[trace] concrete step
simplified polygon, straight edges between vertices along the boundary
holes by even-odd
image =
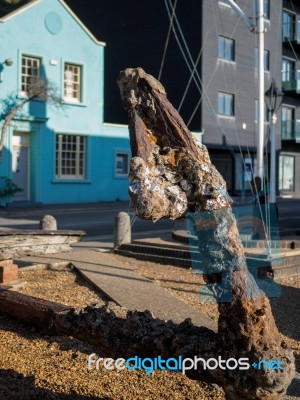
[[[179,248],[174,246],[160,245],[151,243],[136,241],[130,244],[123,245],[116,249],[114,253],[129,257],[133,257],[137,259],[150,261],[187,268],[192,268],[199,271],[203,270],[203,266],[201,263],[201,254],[195,246]],[[246,252],[247,265],[254,275],[261,279],[270,278],[276,278],[297,275],[300,273],[300,249],[293,250],[273,248],[271,260],[268,256],[266,249],[262,248],[248,248]]]
[[[300,240],[296,239],[285,239],[271,240],[269,243],[265,240],[252,240],[250,235],[240,235],[241,242],[245,248],[267,248],[268,246],[273,249],[300,249]],[[196,236],[189,234],[189,232],[184,230],[177,230],[172,232],[172,238],[178,242],[186,245],[197,246],[198,240]]]
[[[156,244],[148,243],[141,243],[134,241],[130,244],[125,244],[119,247],[119,249],[125,250],[133,252],[149,254],[162,256],[167,257],[186,259],[191,259],[191,258],[195,259],[199,258],[199,252],[197,247],[191,247],[181,248],[168,246],[168,247]]]
[[[128,249],[123,249],[123,246],[120,247],[114,251],[115,253],[123,256],[135,258],[139,260],[148,261],[159,263],[163,265],[172,265],[185,268],[192,268],[192,263],[190,259],[186,258],[170,257],[158,254],[148,253],[142,252],[138,252],[137,253],[136,248],[131,250],[127,248]]]

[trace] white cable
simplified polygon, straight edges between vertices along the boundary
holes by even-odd
[[[168,30],[167,36],[164,49],[163,55],[159,72],[158,76],[158,80],[160,80],[165,60],[167,50],[169,42],[171,32],[173,23],[173,19],[174,17],[177,4],[177,0],[175,0],[174,7],[172,13],[172,15]]]

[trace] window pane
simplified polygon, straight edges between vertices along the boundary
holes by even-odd
[[[265,71],[269,71],[270,69],[270,52],[268,50],[264,50],[264,69]]]
[[[279,158],[279,190],[284,190],[293,191],[294,189],[294,157],[292,156],[281,155]]]
[[[269,71],[270,69],[270,54],[269,50],[264,49],[264,69],[265,71]],[[258,68],[258,48],[255,48],[255,68]]]
[[[219,58],[225,59],[227,60],[234,61],[234,40],[229,38],[226,38],[222,36],[219,36],[218,39],[218,54]]]
[[[229,95],[225,95],[225,114],[228,115],[232,115],[232,106],[231,104]]]
[[[219,93],[218,96],[218,113],[220,114],[224,114],[224,95],[221,93]]]
[[[265,122],[269,122],[270,118],[269,117],[269,110],[266,103],[264,105],[264,120]],[[258,101],[256,98],[255,103],[255,121],[258,121],[258,112],[259,114],[258,107]]]
[[[220,58],[224,58],[224,49],[225,45],[224,42],[224,38],[219,36],[218,41],[218,55]]]
[[[28,94],[28,92],[32,83],[40,77],[40,59],[26,56],[22,56],[22,66],[21,87],[21,92],[24,94]]]
[[[268,19],[269,21],[270,17],[270,7],[269,0],[264,0],[263,3],[264,15],[265,19]]]
[[[295,27],[295,15],[285,11],[283,13],[283,22],[282,20],[283,26],[283,39],[293,40],[294,39]]]
[[[283,140],[290,140],[294,139],[295,135],[295,125],[294,108],[283,106],[282,107],[282,124],[281,135]]]
[[[218,113],[221,114],[231,116],[235,115],[234,114],[234,96],[231,94],[230,94],[219,92],[218,95]]]
[[[129,155],[126,153],[118,153],[116,154],[115,165],[116,175],[128,175],[128,165]]]
[[[80,102],[81,100],[81,67],[77,65],[67,64],[65,64],[64,73],[64,97],[67,101]]]
[[[286,59],[283,59],[282,62],[282,81],[285,82],[289,81],[292,79],[292,75],[294,68],[294,62]]]
[[[57,178],[78,179],[83,179],[85,173],[84,169],[85,163],[85,137],[78,136],[72,135],[57,135],[56,142],[56,174]]]

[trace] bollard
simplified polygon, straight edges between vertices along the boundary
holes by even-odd
[[[57,230],[57,224],[56,220],[53,216],[49,215],[45,215],[40,222],[39,227],[42,230],[50,230],[52,231]]]
[[[130,244],[131,242],[131,231],[130,216],[125,212],[119,212],[115,219],[114,234],[114,248],[117,248],[123,244]]]

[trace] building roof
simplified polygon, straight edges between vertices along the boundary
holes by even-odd
[[[0,23],[4,23],[15,17],[20,14],[44,0],[20,0],[20,2],[18,3],[7,4],[3,3],[0,9]],[[67,11],[81,27],[92,40],[98,45],[105,46],[107,43],[97,40],[96,38],[90,31],[81,21],[68,5],[66,4],[64,0],[59,0],[59,1]]]

